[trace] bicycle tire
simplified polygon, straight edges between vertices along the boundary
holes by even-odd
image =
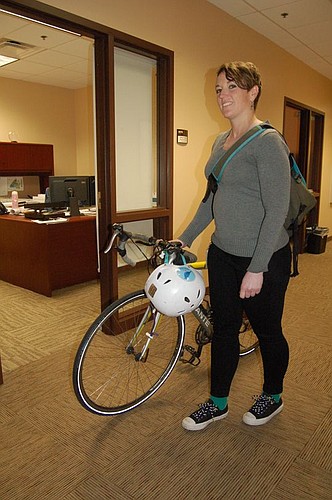
[[[153,395],[164,383],[171,373],[181,353],[185,334],[185,322],[183,316],[175,318],[162,315],[158,324],[157,334],[150,343],[147,357],[142,361],[137,361],[132,348],[127,349],[134,332],[143,316],[142,311],[150,307],[150,303],[143,289],[122,297],[107,307],[96,319],[88,329],[79,346],[75,359],[73,369],[73,384],[75,393],[78,400],[83,407],[94,414],[109,416],[118,415],[138,407]],[[152,322],[151,317],[144,323],[144,332],[139,333],[142,345],[151,329]]]
[[[244,313],[242,324],[239,333],[240,352],[240,356],[246,356],[254,351],[259,348],[259,342],[249,321]]]

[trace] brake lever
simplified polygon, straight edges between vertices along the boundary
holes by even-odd
[[[105,250],[104,249],[104,254],[107,254],[111,249],[116,238],[121,234],[119,229],[115,229],[115,230],[110,241],[109,242]]]

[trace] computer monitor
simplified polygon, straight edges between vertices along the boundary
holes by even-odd
[[[57,202],[66,202],[69,207],[69,198],[74,197],[78,200],[78,205],[82,207],[85,206],[90,206],[95,204],[94,181],[94,176],[49,176],[50,200],[52,203]]]

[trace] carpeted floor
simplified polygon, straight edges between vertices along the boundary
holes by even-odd
[[[55,292],[50,299],[0,281],[1,313],[1,329],[0,348],[5,382],[0,388],[0,500],[157,499],[197,499],[201,500],[230,499],[330,499],[332,495],[332,365],[331,327],[332,321],[332,242],[321,255],[304,254],[300,256],[300,276],[292,280],[288,291],[283,327],[290,344],[291,360],[285,383],[283,412],[265,426],[253,429],[241,422],[242,415],[251,404],[251,396],[260,391],[262,381],[261,364],[258,353],[241,359],[230,397],[230,410],[228,418],[211,425],[204,431],[193,433],[182,430],[181,420],[206,398],[208,391],[209,345],[204,349],[202,365],[195,367],[179,364],[160,392],[137,410],[118,417],[98,417],[86,412],[75,399],[71,384],[71,371],[74,354],[83,333],[99,311],[99,285],[93,282]],[[123,274],[121,288],[123,292],[141,285],[144,278]]]

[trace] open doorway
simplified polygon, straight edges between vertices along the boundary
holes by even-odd
[[[102,308],[118,296],[117,276],[118,266],[116,255],[112,254],[105,256],[102,251],[105,246],[112,222],[126,223],[151,220],[154,233],[162,237],[170,237],[172,233],[172,177],[173,167],[172,162],[173,154],[173,52],[166,49],[79,17],[40,3],[31,1],[28,7],[18,2],[0,1],[0,8],[42,23],[92,39],[94,43],[94,94],[95,128],[93,135],[95,148],[97,187],[97,202],[98,239],[100,251],[100,279]],[[115,52],[118,48],[131,54],[152,60],[157,71],[154,76],[155,94],[155,119],[152,130],[154,137],[150,143],[153,151],[154,173],[152,199],[157,198],[157,202],[145,207],[131,207],[127,210],[119,210],[117,186],[117,167],[118,153],[116,149],[116,133],[115,58]]]
[[[312,190],[318,203],[309,216],[306,224],[301,229],[302,233],[301,238],[301,252],[305,251],[306,243],[306,226],[313,226],[318,225],[319,217],[320,196],[321,184],[323,142],[324,130],[324,113],[289,98],[285,98],[284,105],[284,119],[283,132],[290,149],[296,160],[307,183],[308,188]]]

